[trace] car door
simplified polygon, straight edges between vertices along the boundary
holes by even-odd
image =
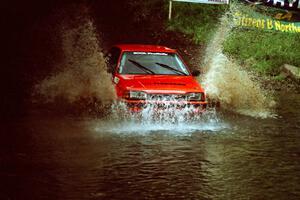
[[[122,88],[120,88],[118,84],[120,80],[121,79],[117,76],[117,72],[116,70],[118,69],[119,61],[121,53],[121,51],[118,47],[114,47],[112,48],[111,48],[108,54],[107,59],[107,71],[112,74],[112,80],[116,90],[117,96],[121,97],[123,90],[122,92]]]

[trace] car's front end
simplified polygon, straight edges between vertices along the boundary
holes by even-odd
[[[131,111],[135,111],[136,112],[140,111],[146,107],[150,106],[156,109],[162,110],[167,109],[178,109],[176,110],[189,109],[197,113],[203,112],[207,105],[206,99],[204,91],[197,82],[192,76],[170,76],[162,76],[158,75],[149,77],[126,75],[122,75],[124,76],[119,76],[117,88],[118,92],[119,100],[125,103]]]
[[[207,104],[205,100],[205,96],[204,93],[192,93],[178,94],[174,94],[166,93],[168,94],[158,93],[147,93],[143,91],[129,91],[127,95],[123,99],[122,101],[125,102],[129,109],[134,112],[138,112],[147,107],[150,106],[155,109],[160,110],[172,109],[177,110],[183,110],[188,109],[194,113],[200,113],[204,112]]]
[[[201,86],[179,56],[175,50],[160,46],[142,45],[120,45],[115,48],[117,48],[116,65],[113,70],[113,83],[114,83],[119,101],[124,102],[130,111],[138,112],[149,106],[160,111],[167,109],[173,109],[178,110],[189,109],[197,113],[203,112],[207,105],[205,93]]]

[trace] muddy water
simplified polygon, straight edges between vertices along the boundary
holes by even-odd
[[[1,180],[0,199],[179,199],[300,199],[300,95],[281,94],[279,101],[281,106],[277,107],[278,118],[259,119],[228,113],[220,113],[210,117],[201,122],[172,123],[165,126],[160,123],[145,124],[127,120],[114,120],[51,116],[37,110],[20,120],[1,125],[2,138],[0,142],[0,176]]]
[[[300,95],[281,94],[275,112],[279,118],[259,119],[223,111],[215,113],[214,111],[189,121],[185,120],[180,113],[176,113],[177,120],[173,121],[171,116],[167,121],[162,114],[158,121],[150,120],[147,113],[137,120],[133,116],[120,118],[118,114],[113,112],[111,117],[105,118],[60,116],[35,108],[30,110],[29,114],[16,120],[0,121],[0,199],[64,199],[236,199],[300,199],[300,123]],[[112,99],[111,90],[106,83],[111,83],[105,70],[105,63],[101,46],[101,38],[96,34],[94,25],[90,18],[84,18],[72,23],[62,21],[58,29],[62,47],[62,62],[55,64],[55,69],[38,84],[37,89],[45,97],[42,101],[54,101],[53,107],[59,106],[55,99],[64,99],[71,104],[79,99],[107,101]],[[254,117],[262,111],[251,104],[248,100],[232,101],[241,97],[242,92],[237,93],[231,100],[231,93],[219,95],[219,90],[210,90],[228,107],[238,105],[251,105],[245,109],[255,111]],[[225,87],[220,78],[216,88]],[[210,75],[221,69],[211,68]],[[226,91],[238,91],[234,88]],[[217,63],[217,67],[224,65]],[[44,66],[37,65],[39,69]]]
[[[58,69],[50,74],[37,84],[34,90],[34,95],[40,95],[44,99],[39,101],[54,102],[59,98],[71,104],[75,102],[84,100],[87,102],[100,101],[104,104],[112,101],[115,97],[115,93],[114,88],[111,83],[111,75],[107,71],[106,62],[99,43],[101,42],[97,35],[93,21],[88,15],[81,14],[79,18],[71,22],[71,20],[65,20],[59,25],[61,35],[63,58],[61,62],[56,64]],[[72,23],[77,24],[71,26]]]
[[[229,58],[223,52],[223,43],[230,34],[233,27],[233,23],[231,19],[233,14],[237,9],[234,4],[230,6],[230,11],[220,19],[220,22],[214,36],[206,49],[205,58],[202,65],[204,66],[205,72],[202,83],[208,96],[213,100],[220,102],[223,107],[238,113],[255,117],[259,117],[263,118],[270,117],[275,114],[271,111],[276,103],[273,99],[270,91],[264,91],[258,82],[253,80],[254,78],[249,71],[245,70],[242,66],[238,65],[233,59]]]

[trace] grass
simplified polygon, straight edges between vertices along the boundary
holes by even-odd
[[[286,33],[275,31],[268,31],[253,29],[235,28],[223,44],[223,49],[224,53],[233,58],[243,65],[249,66],[255,70],[264,74],[278,74],[280,68],[284,63],[299,66],[300,66],[300,50],[297,46],[300,42],[300,34],[294,33]],[[196,44],[207,44],[211,38],[218,24],[220,18],[228,9],[228,5],[219,5],[197,4],[189,3],[173,2],[173,15],[172,20],[167,23],[168,30],[179,31],[191,36]],[[247,11],[251,12],[251,10],[248,6],[244,6]]]
[[[285,79],[285,76],[281,74],[278,75],[273,77],[274,80],[281,81]]]
[[[219,5],[199,4],[191,3],[173,2],[172,16],[172,20],[168,22],[168,30],[179,31],[186,34],[191,36],[196,44],[206,44],[211,38],[215,29],[217,26],[219,19],[226,10],[228,6],[226,5]]]
[[[274,32],[270,32],[259,30],[234,29],[224,44],[223,50],[226,54],[232,56],[241,63],[251,66],[259,72],[264,73],[278,73],[280,67],[284,64],[289,64],[297,66],[300,66],[300,48],[295,47],[300,43],[300,34],[290,33]]]

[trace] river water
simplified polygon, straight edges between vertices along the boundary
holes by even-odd
[[[300,94],[279,94],[279,102],[277,110],[278,118],[259,119],[220,111],[215,120],[208,120],[197,123],[172,123],[165,126],[161,124],[143,124],[135,122],[86,117],[58,116],[36,110],[18,120],[1,125],[1,132],[5,133],[0,142],[0,176],[1,180],[0,199],[137,199],[300,199]]]
[[[202,116],[193,120],[185,120],[179,112],[174,122],[172,116],[165,120],[163,114],[158,121],[149,119],[147,113],[137,120],[135,118],[119,117],[118,113],[114,113],[109,117],[94,117],[82,114],[86,104],[76,107],[73,103],[82,99],[92,102],[96,99],[102,102],[110,101],[112,97],[111,81],[105,70],[105,62],[98,34],[90,18],[83,17],[76,23],[78,12],[72,12],[65,14],[69,20],[63,20],[59,23],[47,23],[51,17],[38,25],[42,30],[39,34],[32,28],[32,37],[41,36],[35,51],[30,50],[24,57],[33,61],[26,64],[20,61],[15,61],[26,74],[25,81],[15,87],[12,93],[3,92],[3,96],[20,92],[32,93],[28,86],[23,86],[25,82],[40,93],[45,99],[29,99],[38,102],[39,106],[19,109],[14,102],[11,110],[21,110],[20,116],[0,121],[0,200],[27,200],[44,199],[48,200],[89,199],[235,199],[300,199],[300,94],[276,94],[277,107],[273,113],[278,116],[266,115],[257,102],[263,101],[262,105],[270,100],[253,88],[244,72],[219,54],[211,54],[212,66],[206,76],[206,85],[215,87],[208,88],[212,97],[217,96],[226,107],[226,111],[210,111]],[[215,45],[211,45],[212,52],[220,53],[222,41],[215,37]],[[45,80],[34,86],[36,75],[32,71],[39,71]],[[45,38],[56,33],[58,38],[52,38],[49,42],[49,53],[44,45]],[[52,102],[51,107],[41,108],[37,108],[44,102]],[[74,114],[63,114],[70,107],[75,109]],[[121,34],[112,25],[112,29],[117,36],[128,37]],[[56,98],[69,101],[62,105],[56,102]],[[246,111],[254,111],[255,115],[239,111],[246,106]],[[49,54],[49,65],[43,65],[46,59]],[[50,112],[55,107],[62,112]],[[49,30],[44,29],[45,24],[49,24]],[[224,38],[222,28],[219,38]],[[53,54],[58,54],[57,59],[52,59]],[[251,116],[265,116],[265,118],[256,118]],[[75,8],[85,13],[86,9]],[[27,51],[28,46],[20,44]],[[11,44],[14,51],[18,48]],[[242,78],[240,82],[245,84],[236,84]],[[47,69],[51,66],[54,70]],[[220,77],[217,72],[222,72]]]

